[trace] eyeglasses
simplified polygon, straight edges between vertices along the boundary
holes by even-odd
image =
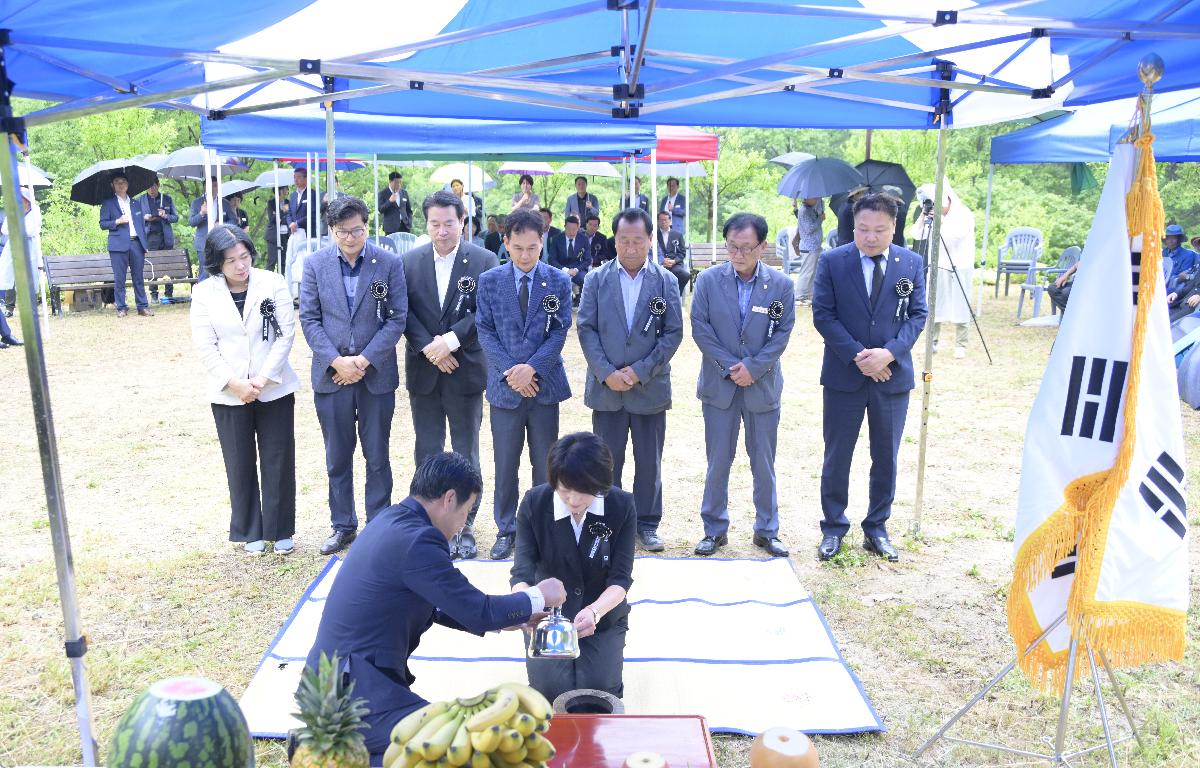
[[[364,236],[367,230],[363,227],[359,227],[349,230],[333,229],[334,236],[340,240],[343,240],[352,238],[356,239]]]
[[[729,255],[735,255],[749,256],[753,254],[759,247],[763,245],[761,242],[751,246],[737,246],[726,240],[726,250]]]

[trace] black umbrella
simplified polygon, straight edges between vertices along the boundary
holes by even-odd
[[[127,177],[129,183],[128,196],[135,196],[147,190],[157,177],[156,169],[143,164],[138,159],[113,159],[96,163],[80,172],[75,178],[72,184],[70,200],[91,205],[99,205],[114,194],[111,184],[112,175],[119,171]]]
[[[915,186],[902,166],[897,163],[871,159],[860,163],[856,167],[862,174],[871,192],[877,193],[884,192],[885,185],[900,189],[901,206],[900,215],[901,219],[906,219],[906,214],[915,196]],[[841,193],[831,197],[830,208],[835,211],[839,211],[846,200],[846,195]],[[898,226],[897,231],[902,231],[902,227]]]
[[[792,198],[805,198],[826,197],[849,190],[866,183],[861,173],[844,161],[835,158],[817,157],[799,163],[791,168],[784,176],[777,188],[779,194]]]

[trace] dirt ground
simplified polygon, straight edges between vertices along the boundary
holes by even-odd
[[[227,541],[228,499],[223,466],[184,305],[156,308],[156,317],[117,319],[112,309],[51,319],[46,345],[51,395],[84,629],[91,636],[87,663],[99,740],[106,745],[116,721],[135,695],[156,679],[178,674],[204,674],[240,694],[285,616],[324,562],[316,550],[328,529],[323,451],[308,378],[310,353],[299,333],[291,358],[305,385],[297,396],[298,529],[294,556],[250,559]],[[995,363],[989,365],[976,336],[966,359],[936,356],[921,534],[912,538],[921,399],[915,391],[901,454],[898,494],[890,531],[903,549],[898,565],[863,556],[855,530],[851,549],[832,564],[817,563],[821,441],[820,341],[803,307],[783,364],[786,382],[777,466],[782,531],[800,578],[813,594],[889,730],[884,735],[819,737],[816,741],[824,767],[908,765],[906,756],[1012,655],[1003,606],[1011,574],[1011,541],[1024,429],[1055,330],[1014,326],[1015,296],[992,301],[989,289],[981,321]],[[0,616],[0,764],[78,763],[71,679],[62,650],[62,625],[24,353],[0,350],[1,509]],[[1144,749],[1118,748],[1122,766],[1200,765],[1200,621],[1192,608],[1186,661],[1120,673],[1133,711],[1144,724]],[[693,391],[700,355],[688,337],[674,361],[675,406],[668,417],[663,535],[670,555],[686,556],[702,533],[697,513],[705,469],[701,412]],[[959,735],[1035,749],[1053,734],[1058,700],[1037,695],[1014,674],[966,718]],[[736,461],[730,488],[734,518],[727,555],[753,557],[749,466],[743,455]],[[406,399],[400,396],[392,436],[395,501],[403,497],[412,469],[412,430]],[[589,428],[590,416],[582,401],[584,364],[573,330],[564,352],[575,397],[562,407],[562,432]],[[1026,765],[1029,759],[941,745],[931,755],[939,766]],[[1094,744],[1102,733],[1089,689],[1074,699],[1071,743]],[[749,739],[723,736],[715,740],[721,766],[746,766]],[[485,422],[482,437],[486,486],[480,529],[481,548],[490,546],[490,432]],[[855,460],[851,519],[860,519],[866,504],[865,435]],[[1182,407],[1192,474],[1200,451],[1200,415]],[[281,744],[260,741],[258,764],[283,765]],[[1104,765],[1098,754],[1076,761],[1075,765]],[[1200,498],[1194,482],[1187,495],[1193,510]],[[1200,593],[1200,579],[1192,575],[1192,604]],[[361,503],[362,462],[356,468]]]

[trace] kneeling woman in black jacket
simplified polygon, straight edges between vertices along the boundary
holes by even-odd
[[[583,688],[604,690],[619,698],[623,696],[623,656],[629,607],[625,597],[632,583],[636,525],[636,515],[632,495],[612,486],[612,456],[604,442],[591,432],[567,434],[553,445],[548,456],[548,483],[534,487],[525,494],[517,514],[516,550],[510,579],[515,592],[549,577],[561,579],[568,596],[562,614],[572,619],[580,637],[580,657],[573,660],[527,659],[528,682],[551,701],[565,691]]]

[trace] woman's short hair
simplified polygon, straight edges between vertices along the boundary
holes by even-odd
[[[862,197],[853,204],[852,215],[856,217],[861,210],[869,210],[882,213],[894,220],[898,217],[898,203],[892,196],[882,193],[871,193]]]
[[[327,207],[324,212],[326,224],[330,227],[357,217],[365,224],[369,221],[369,212],[365,203],[359,198],[347,195],[342,195],[322,204]]]
[[[203,267],[209,274],[214,276],[222,274],[222,266],[226,257],[225,252],[240,243],[244,245],[252,258],[257,258],[257,252],[251,239],[244,230],[233,224],[222,223],[214,226],[209,232],[205,241],[203,260]]]
[[[575,432],[562,437],[552,445],[547,458],[548,480],[552,488],[563,488],[594,496],[604,495],[611,489],[613,482],[613,462],[610,450],[600,437],[590,432]]]
[[[426,197],[422,205],[422,213],[427,218],[430,207],[449,207],[454,209],[456,214],[456,218],[460,220],[464,219],[466,214],[466,208],[461,198],[451,192],[444,190],[438,190]]]
[[[540,237],[544,235],[544,223],[540,213],[536,213],[526,208],[522,208],[509,214],[504,222],[504,234],[506,238],[510,237],[515,233],[534,231]]]
[[[417,469],[410,484],[409,492],[411,496],[428,500],[438,499],[449,490],[455,490],[460,505],[472,496],[482,493],[482,479],[479,471],[472,466],[468,459],[456,452],[440,452],[427,457]]]
[[[533,177],[529,174],[522,174],[519,178],[519,183],[523,183],[528,181],[531,186],[533,185]]]

